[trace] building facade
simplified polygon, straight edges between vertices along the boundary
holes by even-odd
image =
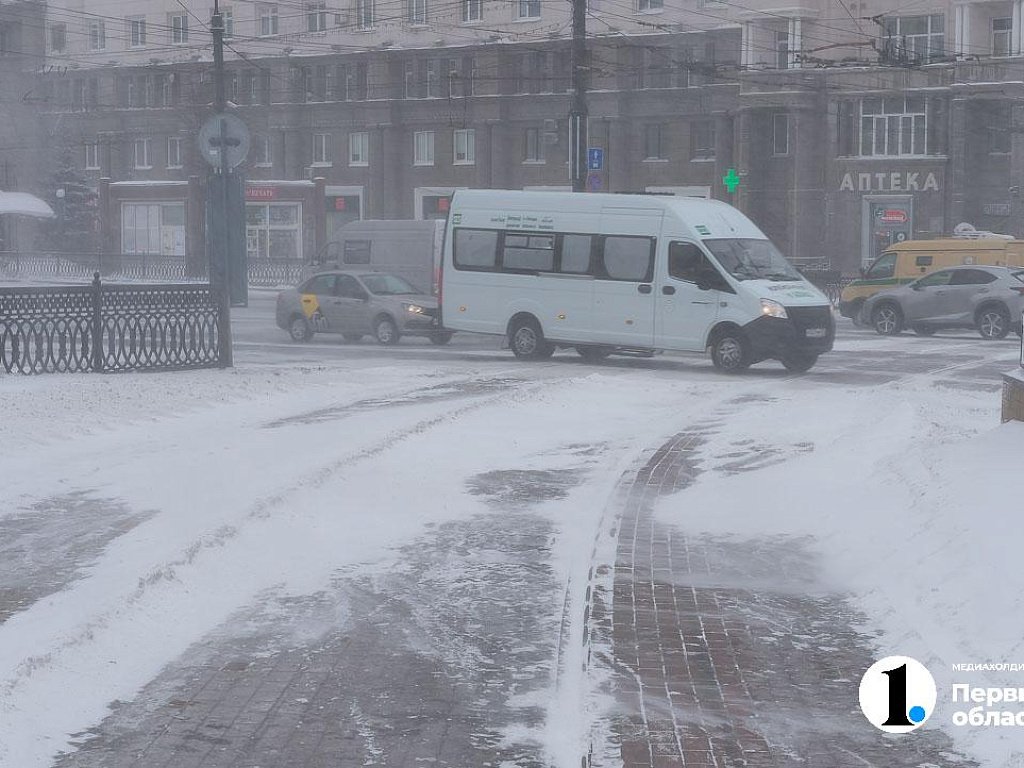
[[[686,9],[654,0],[590,0],[588,17],[589,147],[594,149],[587,188],[596,191],[696,194],[729,200],[747,212],[798,264],[826,264],[850,274],[894,241],[947,234],[960,222],[1024,237],[1020,184],[1024,150],[1018,131],[1024,63],[1020,2],[908,3],[906,9],[840,0],[782,7],[758,0],[741,3],[696,0]],[[569,4],[540,0],[463,0],[436,6],[420,0],[228,3],[228,97],[253,134],[246,173],[249,257],[307,259],[338,227],[355,218],[426,218],[446,215],[448,195],[458,187],[569,188],[567,120],[570,84]],[[51,2],[46,23],[47,67],[37,71],[36,89],[54,142],[80,155],[82,170],[104,185],[105,248],[121,252],[154,251],[201,261],[204,167],[196,143],[197,128],[213,109],[209,2]]]

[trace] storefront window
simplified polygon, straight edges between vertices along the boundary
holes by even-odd
[[[246,210],[247,254],[249,259],[275,259],[302,260],[301,203],[247,203]]]
[[[122,203],[122,252],[126,254],[153,254],[169,256],[184,256],[186,238],[185,205],[183,201],[170,203]]]

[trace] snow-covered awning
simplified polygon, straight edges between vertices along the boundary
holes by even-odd
[[[21,215],[39,218],[55,218],[55,214],[51,207],[43,200],[31,194],[19,192],[8,192],[0,191],[0,214],[10,214]]]

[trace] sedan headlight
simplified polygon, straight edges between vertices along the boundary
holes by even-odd
[[[762,315],[782,319],[788,319],[788,315],[784,306],[778,302],[770,299],[761,298]]]
[[[422,314],[426,311],[423,307],[415,304],[403,304],[403,306],[407,312],[414,314]]]

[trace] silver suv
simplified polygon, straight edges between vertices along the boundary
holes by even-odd
[[[435,344],[447,344],[453,333],[438,326],[438,300],[417,289],[404,279],[392,274],[376,271],[325,271],[312,276],[297,287],[281,291],[277,296],[276,315],[277,325],[288,332],[294,341],[308,341],[316,332],[341,334],[347,341],[357,342],[371,333],[380,344],[389,345],[397,343],[402,335],[426,336]]]
[[[1024,298],[1024,269],[976,265],[954,267],[934,272],[898,288],[877,293],[865,302],[863,314],[879,334],[894,335],[908,327],[920,335],[930,335],[941,329],[974,328],[986,339],[1002,339],[1011,329],[1020,333]]]

